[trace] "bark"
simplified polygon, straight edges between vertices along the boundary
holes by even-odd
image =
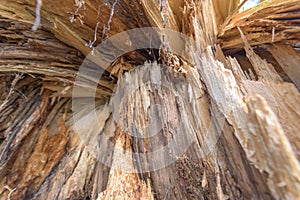
[[[299,56],[299,0],[289,0],[267,1],[252,9],[239,13],[237,1],[204,0],[200,2],[191,0],[159,1],[154,0],[130,1],[125,0],[97,2],[86,0],[42,2],[40,15],[41,25],[36,31],[31,30],[34,20],[38,18],[36,7],[41,1],[13,1],[3,0],[0,4],[0,36],[1,40],[0,69],[0,199],[299,199],[300,181],[300,135]],[[180,56],[176,54],[171,40],[151,41],[159,43],[160,49],[144,49],[131,51],[115,59],[108,68],[102,69],[101,60],[90,54],[99,52],[96,46],[111,36],[126,30],[150,26],[162,28],[167,27],[189,36],[194,42],[186,42]],[[114,43],[101,51],[108,60],[117,51],[121,51],[131,42],[151,39],[146,35],[128,39],[128,44]],[[78,72],[82,65],[88,65],[89,73],[78,81]],[[93,77],[100,71],[102,75],[100,81]],[[95,91],[90,85],[96,85]]]

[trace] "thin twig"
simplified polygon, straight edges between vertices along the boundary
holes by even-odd
[[[273,43],[275,39],[275,27],[273,27],[272,30],[272,41],[271,42]]]
[[[14,92],[15,89],[16,91],[15,87],[18,81],[23,78],[23,73],[15,73],[15,77],[12,82],[11,85],[9,92],[5,99],[0,106],[0,113],[3,110],[9,101],[9,99]],[[25,94],[24,96],[26,97]]]
[[[167,28],[166,27],[168,23],[168,26],[170,26],[169,17],[168,9],[168,5],[167,0],[159,0],[160,8],[160,12],[163,22],[163,28]]]
[[[26,95],[19,90],[20,89],[15,88],[15,91],[21,96],[25,99],[27,99]]]
[[[83,19],[82,15],[79,14],[79,12],[81,9],[85,9],[85,1],[83,0],[75,0],[75,6],[77,7],[74,13],[69,13],[71,14],[70,21],[72,24],[77,19],[79,20],[81,24],[83,24],[83,20],[81,19]]]
[[[37,0],[36,11],[35,21],[32,27],[32,30],[35,31],[40,27],[40,20],[41,22],[40,15],[40,11],[42,4],[42,0]]]
[[[118,1],[119,0],[115,0],[111,8],[110,15],[110,16],[107,23],[107,27],[104,25],[102,33],[102,41],[104,41],[106,40],[108,36],[107,32],[110,30],[111,26],[112,19],[115,11],[115,7]],[[94,37],[93,41],[89,41],[89,43],[85,45],[92,49],[92,55],[94,55],[94,48],[95,50],[94,44],[97,40],[97,33],[100,21],[98,21],[96,25],[94,33]],[[98,9],[98,13],[97,18],[100,12],[99,7]]]
[[[94,33],[94,37],[93,41],[89,41],[89,44],[88,42],[87,46],[92,49],[92,55],[94,55],[94,45],[93,47],[94,44],[97,40],[97,32],[99,25],[100,22],[97,22]]]
[[[103,32],[103,38],[101,39],[105,40],[107,37],[107,31],[109,31],[111,27],[110,28],[112,20],[114,14],[116,3],[117,5],[118,0],[115,0],[111,8],[110,15],[109,19],[107,23],[107,27],[105,26],[104,25]]]
[[[4,188],[8,190],[9,190],[9,194],[8,195],[7,200],[10,200],[11,199],[11,195],[16,189],[17,188],[11,189],[7,184]]]

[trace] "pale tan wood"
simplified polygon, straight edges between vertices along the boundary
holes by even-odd
[[[239,86],[231,70],[225,69],[223,65],[215,61],[210,49],[208,54],[203,54],[201,61],[201,65],[199,62],[200,73],[206,83],[210,82],[208,91],[217,102],[229,121],[235,128],[235,134],[246,153],[248,158],[261,172],[265,171],[269,174],[267,183],[275,198],[299,198],[298,190],[300,186],[299,183],[300,165],[295,153],[299,147],[298,142],[300,138],[294,138],[294,132],[298,129],[297,124],[299,120],[297,106],[293,109],[296,116],[291,117],[290,121],[283,122],[284,126],[288,123],[291,128],[291,132],[284,131],[277,117],[281,117],[281,112],[276,116],[268,104],[274,101],[282,102],[281,96],[273,96],[274,100],[269,99],[268,103],[260,96],[255,96],[259,93],[255,90],[251,93]],[[296,141],[293,149],[291,143],[288,138],[287,134]],[[294,88],[295,93],[290,96],[297,98],[292,105],[297,104],[298,100],[296,94],[298,95]],[[278,160],[285,160],[284,164]],[[268,91],[263,93],[267,95]],[[276,105],[274,108],[277,111]],[[268,160],[268,162],[263,161]]]
[[[249,41],[250,45],[257,45],[276,42],[281,41],[289,41],[292,43],[296,43],[299,39],[300,33],[300,29],[298,25],[300,16],[299,12],[293,12],[299,9],[300,4],[299,0],[275,0],[273,1],[265,1],[258,6],[247,11],[235,14],[222,25],[222,29],[219,30],[218,37],[219,42],[222,48],[227,51],[236,51],[240,50],[243,46],[243,41],[239,36],[239,32],[237,26],[241,28]]]
[[[268,50],[269,50],[280,65],[284,71],[293,82],[298,89],[299,91],[300,89],[300,57],[290,45],[282,44],[273,44],[269,46],[268,45]]]
[[[292,43],[298,40],[299,30],[298,26],[299,14],[291,11],[299,9],[299,0],[266,2],[255,8],[243,13],[230,15],[232,8],[229,1],[218,2],[226,5],[215,9],[213,0],[195,1],[191,0],[159,1],[166,6],[161,7],[157,1],[130,1],[126,0],[112,1],[44,1],[41,10],[41,28],[34,32],[30,31],[35,18],[35,2],[26,0],[16,1],[3,0],[0,5],[0,34],[1,38],[0,73],[0,199],[163,199],[299,199],[300,182],[299,145],[299,107],[299,93],[293,84],[284,82],[275,68],[254,51],[252,46],[286,40]],[[91,112],[90,104],[82,104],[75,117],[81,125],[77,130],[72,115],[72,91],[75,76],[84,57],[97,45],[111,35],[130,29],[151,26],[168,27],[182,32],[195,40],[195,44],[185,43],[183,53],[189,61],[162,49],[152,51],[158,53],[155,58],[146,50],[135,51],[116,59],[104,73],[96,91],[95,113]],[[154,162],[167,160],[170,153],[158,154],[158,159],[141,160],[134,152],[150,152],[174,139],[177,145],[188,137],[193,139],[193,143],[169,165],[157,170],[147,171]],[[163,105],[167,122],[155,140],[132,137],[132,124],[145,125],[154,121],[154,127],[141,133],[149,134],[159,127],[160,116],[150,115],[149,107],[156,104]],[[139,89],[131,95],[125,96],[124,104],[116,120],[112,103],[115,94],[132,94],[131,87]],[[238,59],[225,56],[223,52],[240,52],[244,47],[247,54],[240,54]],[[169,86],[167,91],[157,88],[157,81]],[[159,66],[167,79],[159,79],[158,73]],[[164,63],[164,67],[154,63],[145,63],[146,59]],[[142,83],[146,80],[151,84],[146,87]],[[88,97],[78,95],[74,100]],[[221,27],[219,23],[229,17]],[[82,85],[82,91],[90,90]],[[237,27],[241,28],[243,35],[238,31]],[[185,131],[177,131],[183,127]],[[174,145],[170,152],[176,149]],[[178,123],[179,118],[183,123]]]
[[[245,47],[244,47],[247,57],[252,65],[259,79],[270,79],[272,80],[281,82],[282,80],[272,65],[265,60],[258,56],[254,51],[250,45],[242,30],[238,27],[239,32],[240,30],[241,37],[244,43]]]

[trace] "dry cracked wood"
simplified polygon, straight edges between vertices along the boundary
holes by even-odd
[[[243,42],[239,35],[238,26],[242,29],[251,45],[259,45],[267,43],[272,43],[281,41],[286,42],[295,43],[299,41],[300,35],[300,30],[299,26],[300,16],[299,12],[300,6],[300,0],[275,0],[273,1],[266,1],[262,3],[258,6],[247,11],[233,15],[226,23],[222,25],[221,29],[219,30],[218,37],[219,42],[222,48],[227,51],[237,51],[243,48]]]
[[[34,32],[30,30],[35,17],[35,2],[26,0],[14,1],[3,0],[0,4],[0,35],[1,39],[0,72],[0,199],[295,199],[299,199],[300,180],[299,147],[299,111],[298,72],[299,60],[295,44],[299,37],[299,0],[267,2],[244,13],[234,14],[221,28],[220,24],[233,8],[226,2],[229,7],[222,13],[215,5],[217,1],[208,0],[142,1],[113,0],[105,1],[47,1],[42,4],[40,29]],[[76,74],[84,58],[104,39],[121,31],[149,26],[168,27],[180,31],[194,39],[194,43],[186,43],[182,53],[189,61],[162,49],[158,51],[140,50],[131,52],[119,58],[104,72],[104,76],[97,82],[96,99],[84,95],[89,88],[79,85],[83,95],[71,97]],[[240,52],[237,57],[226,57],[223,52]],[[91,69],[102,70],[97,64],[90,62]],[[289,58],[288,65],[284,58],[280,55],[283,50]],[[260,45],[263,50],[259,54],[253,45]],[[165,64],[143,63],[147,60],[157,61]],[[88,83],[96,81],[88,76],[84,80]],[[166,145],[166,150],[156,152]],[[115,53],[107,51],[107,57]],[[90,105],[95,100],[95,109]],[[74,103],[79,105],[74,110]]]
[[[273,44],[269,46],[268,45],[268,49],[286,73],[291,80],[292,80],[296,87],[300,90],[300,79],[299,81],[300,73],[299,65],[300,63],[300,56],[296,52],[290,45],[280,44]]]

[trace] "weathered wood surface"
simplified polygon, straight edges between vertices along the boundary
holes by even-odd
[[[235,14],[223,24],[218,34],[219,42],[223,49],[227,51],[236,51],[243,48],[243,41],[239,36],[239,32],[237,28],[239,26],[246,35],[247,39],[251,45],[259,45],[268,43],[283,42],[288,42],[294,45],[299,41],[300,35],[300,29],[299,25],[300,11],[299,13],[300,5],[300,0],[275,0],[273,1],[264,1],[263,3],[256,7],[244,12]]]
[[[236,0],[227,2],[204,0],[200,2],[191,0],[161,1],[152,0],[148,1],[51,1],[43,2],[41,12],[41,27],[35,32],[30,30],[35,17],[35,1],[9,1],[3,0],[0,4],[0,92],[0,199],[295,199],[299,199],[300,181],[300,139],[298,134],[300,129],[299,62],[299,52],[296,48],[299,36],[299,0],[266,2],[257,7],[242,13],[233,12],[237,8]],[[95,97],[97,121],[91,120],[90,105],[83,105],[77,116],[77,123],[72,120],[72,92],[76,74],[83,60],[103,39],[125,30],[146,26],[169,27],[195,39],[196,45],[186,44],[184,53],[191,63],[163,49],[150,51],[149,49],[133,51],[117,59],[104,73],[98,84]],[[176,145],[167,150],[171,153],[160,154],[146,159],[137,153],[151,152],[165,145],[174,140]],[[152,170],[154,163],[165,162],[175,153],[178,147],[190,147],[164,168]],[[145,135],[159,134],[152,138],[137,138],[134,131],[137,127],[146,127],[149,123],[153,125],[140,132]],[[114,102],[120,102],[115,98],[125,95],[116,118]],[[156,104],[162,106],[161,114],[152,115],[150,107]],[[143,64],[146,60],[162,62],[163,67],[157,63]],[[185,145],[184,138],[191,139],[192,143]],[[87,96],[76,96],[76,100],[83,100]],[[74,127],[78,123],[82,125],[79,131]],[[161,128],[160,121],[166,122]],[[158,87],[157,83],[168,87]]]
[[[300,61],[300,57],[298,53],[290,46],[292,45],[282,44],[273,44],[269,46],[268,45],[268,49],[283,69],[283,70],[293,82],[298,89],[299,91],[300,89],[300,79],[299,81],[300,74],[299,65]]]

